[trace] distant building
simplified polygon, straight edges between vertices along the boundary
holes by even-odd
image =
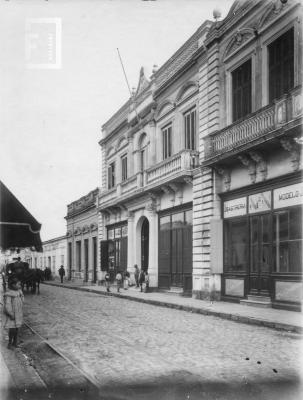
[[[53,276],[59,276],[58,271],[59,268],[62,264],[66,270],[67,260],[67,241],[66,236],[63,236],[55,238],[42,242],[43,250],[43,254],[37,254],[35,258],[33,264],[32,262],[33,267],[37,266],[42,269],[45,269],[46,267],[50,268]]]
[[[78,279],[87,282],[91,282],[95,283],[100,277],[100,267],[98,270],[98,220],[97,207],[98,189],[95,189],[79,199],[73,202],[67,206],[67,214],[65,218],[67,226],[67,257],[66,274],[69,279]]]
[[[43,252],[36,252],[28,250],[28,252],[24,259],[21,257],[22,260],[29,263],[30,268],[38,268],[44,270],[47,268],[51,269],[52,277],[59,276],[58,271],[59,268],[62,264],[66,269],[67,257],[67,243],[66,236],[61,236],[42,242]]]

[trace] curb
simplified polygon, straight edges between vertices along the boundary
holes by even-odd
[[[69,286],[62,284],[42,282],[46,285],[61,287],[68,289],[76,290],[80,291],[84,291],[96,294],[103,296],[111,296],[126,299],[132,301],[144,303],[167,308],[171,308],[193,313],[218,317],[219,318],[247,324],[260,326],[282,331],[292,332],[300,334],[303,334],[303,327],[296,325],[287,324],[287,323],[276,322],[260,319],[255,317],[243,316],[236,314],[226,313],[221,311],[217,311],[205,309],[197,307],[175,304],[167,302],[160,300],[155,300],[140,298],[133,297],[126,294],[121,295],[116,293],[110,292],[102,292],[98,290],[82,287],[75,287]]]

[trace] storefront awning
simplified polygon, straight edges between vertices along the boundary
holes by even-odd
[[[13,248],[18,248],[33,247],[37,251],[42,251],[42,244],[40,234],[41,224],[36,221],[36,220],[29,212],[9,190],[0,180],[0,246],[2,250]]]

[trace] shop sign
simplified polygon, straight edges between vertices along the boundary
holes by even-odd
[[[116,228],[115,231],[115,238],[120,238],[121,236],[121,228]]]
[[[274,192],[274,209],[287,207],[297,205],[302,205],[303,201],[303,183],[298,183],[300,184],[296,184],[281,188],[275,189]]]
[[[127,225],[125,226],[123,226],[122,229],[122,237],[126,237],[128,234],[128,229]]]
[[[267,211],[271,210],[271,191],[266,191],[268,192],[264,192],[252,195],[249,196],[249,206],[248,204],[250,214],[254,213]]]
[[[114,230],[110,229],[112,230],[108,230],[108,240],[112,240],[114,237]]]
[[[247,200],[246,196],[241,198],[235,199],[224,202],[224,218],[228,218],[233,217],[244,215],[247,213]]]

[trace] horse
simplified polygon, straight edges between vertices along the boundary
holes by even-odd
[[[26,285],[27,291],[31,288],[31,292],[34,293],[40,294],[40,282],[44,280],[44,275],[42,270],[37,268],[31,269],[29,268],[29,264],[25,262],[18,262],[14,263],[11,263],[6,266],[6,275],[9,284],[11,279],[16,278],[21,281],[22,291]]]

